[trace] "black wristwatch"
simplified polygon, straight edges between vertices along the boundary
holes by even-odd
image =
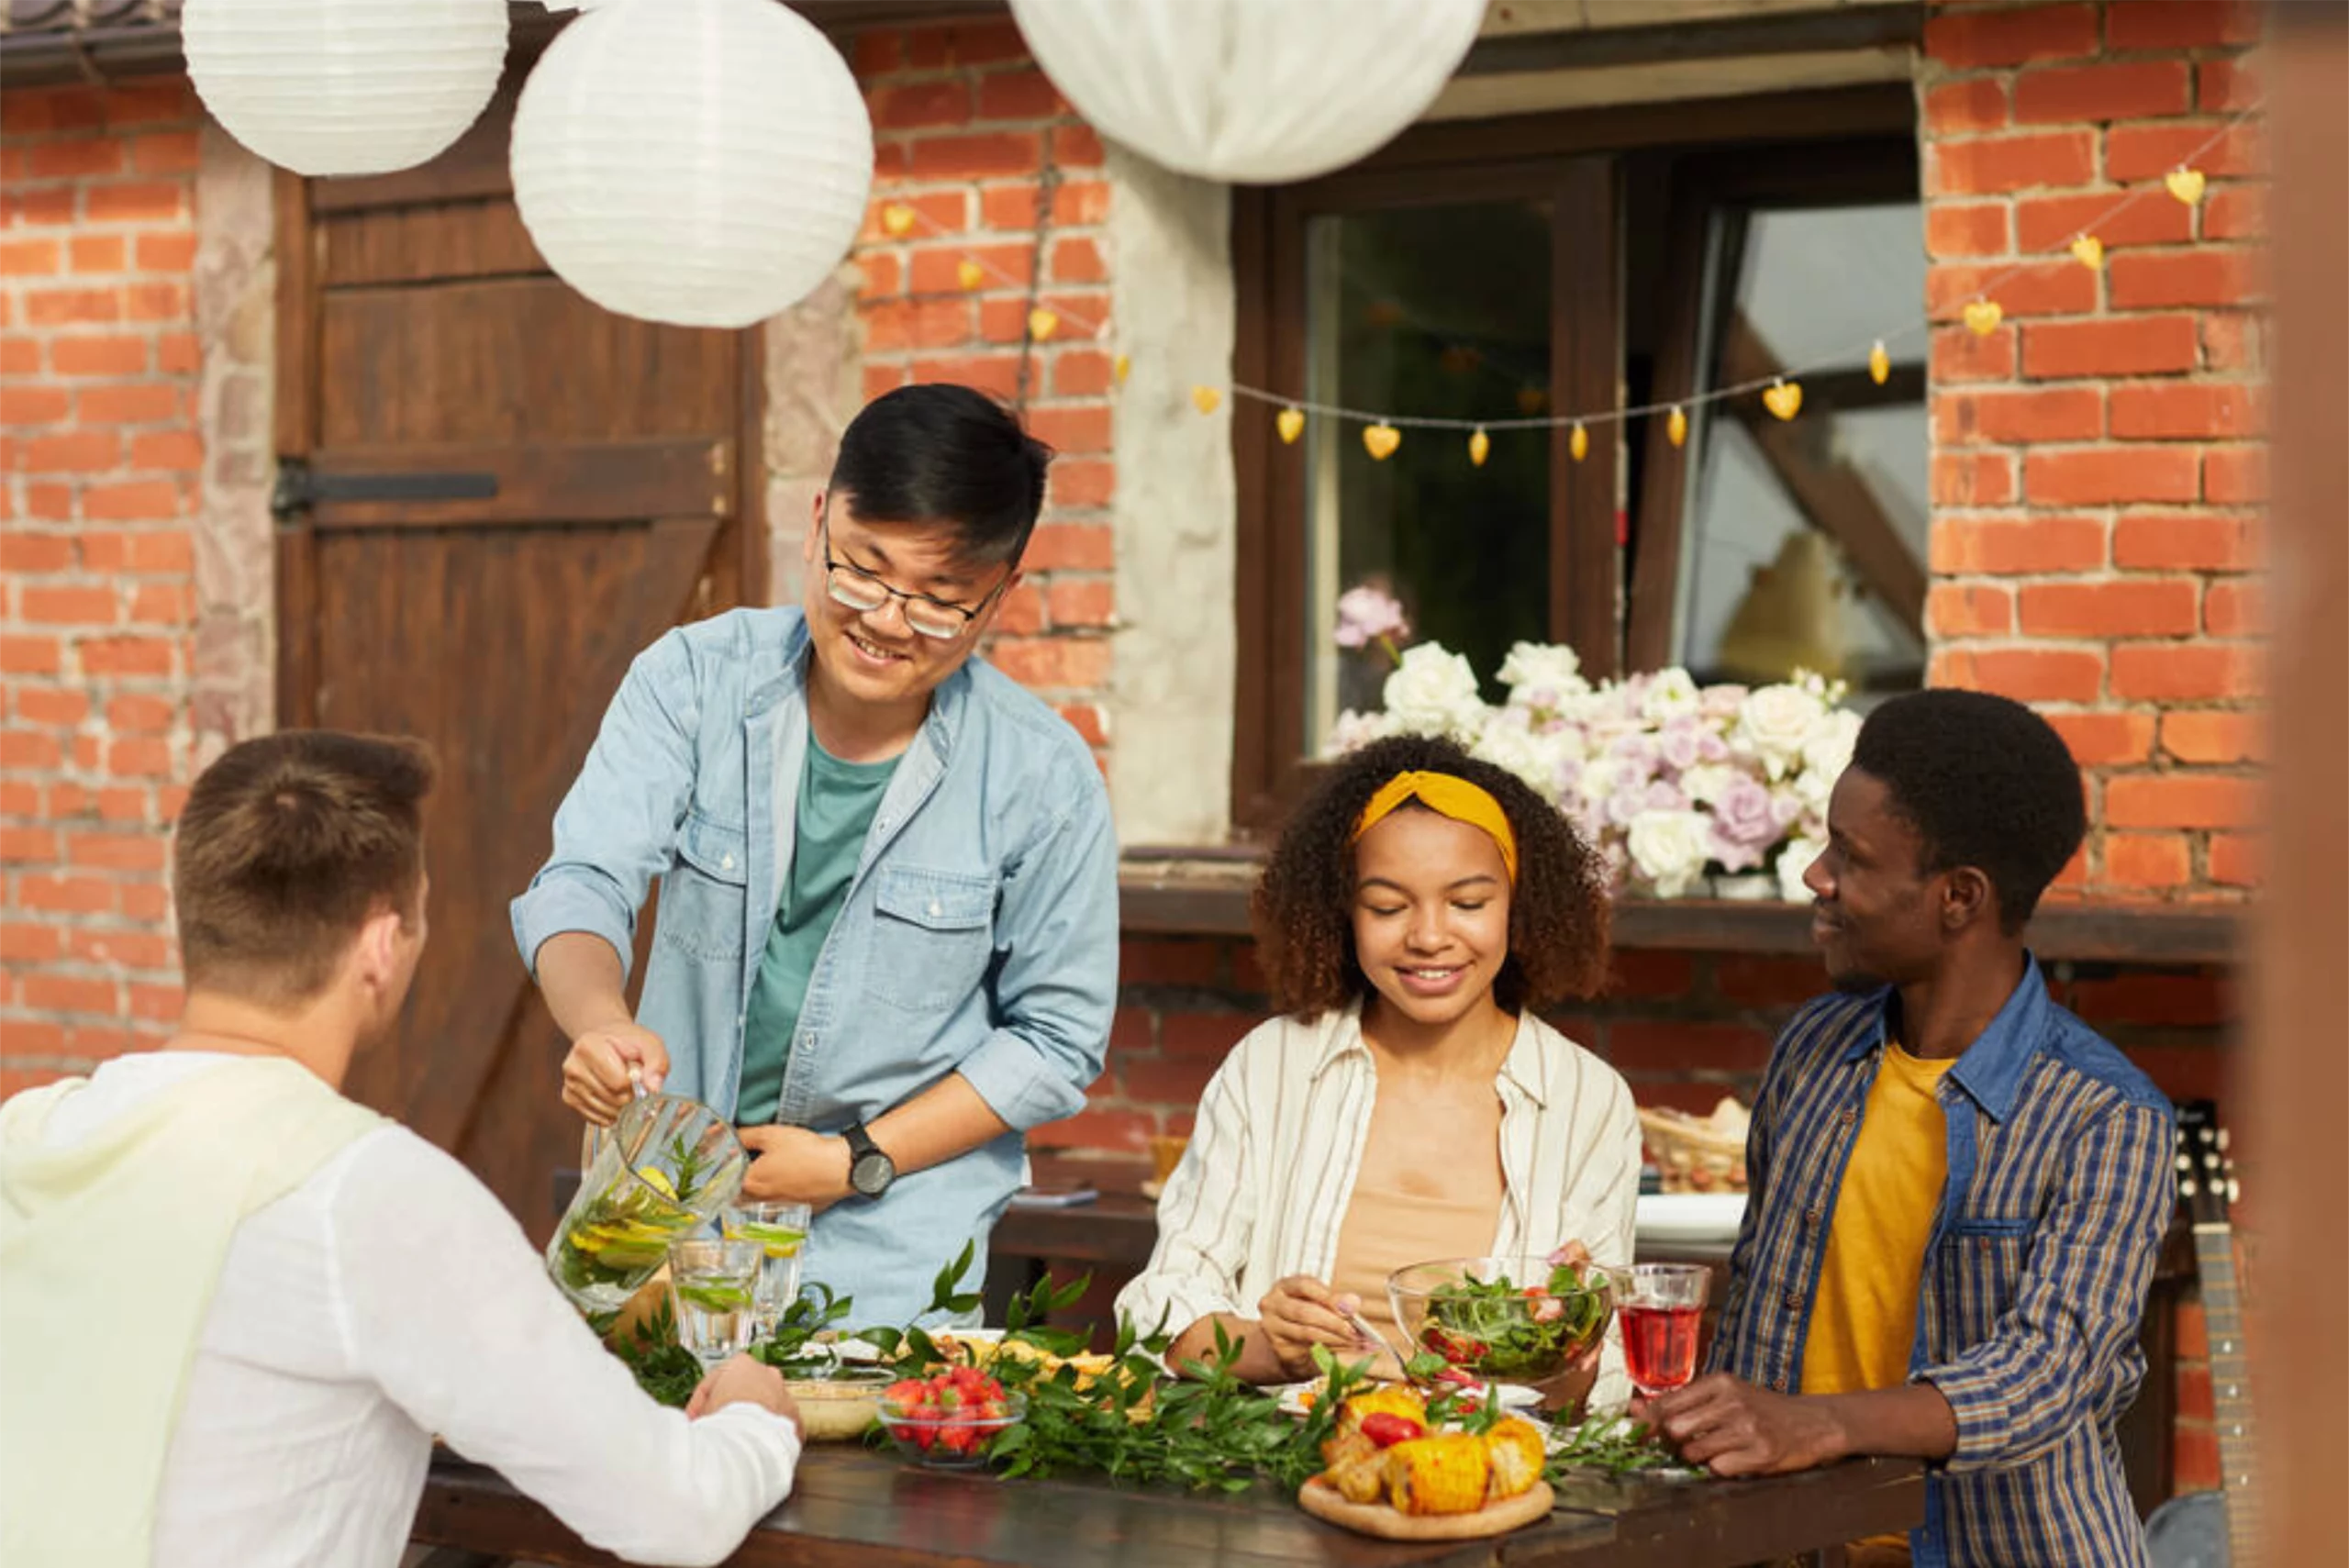
[[[850,1185],[854,1193],[864,1197],[877,1199],[885,1194],[896,1178],[897,1171],[893,1160],[874,1144],[863,1124],[860,1122],[849,1126],[844,1132],[851,1157]]]

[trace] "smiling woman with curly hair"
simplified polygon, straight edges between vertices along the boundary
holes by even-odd
[[[1354,954],[1355,828],[1373,795],[1389,779],[1407,771],[1451,774],[1484,789],[1498,803],[1516,840],[1519,871],[1508,902],[1507,953],[1493,981],[1493,1001],[1507,1014],[1595,994],[1607,975],[1611,910],[1603,861],[1567,820],[1515,774],[1470,756],[1449,740],[1404,735],[1374,742],[1353,754],[1318,788],[1289,821],[1253,892],[1252,921],[1275,1011],[1307,1017],[1341,1008],[1370,993],[1373,986]]]
[[[1609,913],[1603,862],[1570,823],[1521,780],[1438,738],[1403,737],[1377,741],[1341,760],[1290,822],[1266,864],[1253,900],[1254,926],[1277,1013],[1236,1047],[1204,1093],[1191,1144],[1161,1199],[1159,1248],[1119,1303],[1141,1326],[1175,1329],[1174,1363],[1211,1354],[1219,1329],[1240,1341],[1238,1373],[1261,1383],[1311,1375],[1315,1349],[1364,1357],[1378,1348],[1360,1324],[1393,1338],[1386,1276],[1408,1263],[1475,1254],[1520,1259],[1516,1284],[1544,1284],[1550,1257],[1629,1262],[1641,1144],[1631,1094],[1618,1073],[1538,1018],[1533,1009],[1597,991],[1607,971]],[[1586,1390],[1596,1362],[1588,1360],[1551,1394],[1560,1401]],[[1610,1347],[1602,1396],[1626,1393]]]

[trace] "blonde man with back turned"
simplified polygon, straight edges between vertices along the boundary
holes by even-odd
[[[353,1057],[390,1034],[427,940],[421,812],[434,764],[415,742],[289,731],[236,746],[195,781],[180,822],[172,869],[187,993],[178,1029],[163,1050],[107,1062],[92,1075],[19,1094],[0,1113],[0,1561],[101,1568],[388,1568],[398,1561],[423,1485],[433,1435],[505,1474],[590,1542],[633,1562],[716,1563],[790,1490],[802,1439],[775,1372],[742,1357],[714,1371],[682,1414],[653,1404],[546,1280],[536,1251],[490,1193],[449,1155],[338,1093]]]

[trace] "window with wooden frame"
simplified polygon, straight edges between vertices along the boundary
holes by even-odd
[[[1861,695],[1918,685],[1923,672],[1928,458],[1921,336],[1894,339],[1881,381],[1869,369],[1873,336],[1921,316],[1925,272],[1913,100],[1907,87],[1869,88],[1422,126],[1363,164],[1306,184],[1235,193],[1233,243],[1240,314],[1234,379],[1305,404],[1494,425],[1478,457],[1466,428],[1406,427],[1384,460],[1365,449],[1362,423],[1313,416],[1284,432],[1272,407],[1241,403],[1232,427],[1240,490],[1234,821],[1244,832],[1275,825],[1340,712],[1377,706],[1386,652],[1339,649],[1332,637],[1338,596],[1364,585],[1398,597],[1422,639],[1464,653],[1488,684],[1517,640],[1569,644],[1591,677],[1684,663],[1701,680],[1769,681],[1801,667],[1841,675]],[[1693,406],[1680,443],[1661,408],[1798,368],[1804,395],[1798,418],[1779,421],[1753,395]],[[1660,412],[1529,429],[1507,422],[1653,406]]]

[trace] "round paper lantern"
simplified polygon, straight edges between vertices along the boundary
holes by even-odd
[[[584,295],[615,313],[678,325],[739,328],[762,320],[804,297],[836,268],[862,225],[874,168],[871,120],[846,61],[812,25],[774,0],[616,0],[595,5],[559,36],[524,85],[514,126],[510,165],[520,217],[552,269]]]
[[[370,175],[427,162],[451,145],[479,117],[499,81],[507,47],[507,12],[500,0],[186,0],[180,22],[189,75],[206,108],[237,140],[269,161],[306,175]]]
[[[1267,183],[1299,181],[1353,162],[1381,146],[1425,110],[1475,42],[1486,0],[1010,0],[1015,19],[1040,65],[1059,91],[1097,130],[1172,170],[1227,182]]]

